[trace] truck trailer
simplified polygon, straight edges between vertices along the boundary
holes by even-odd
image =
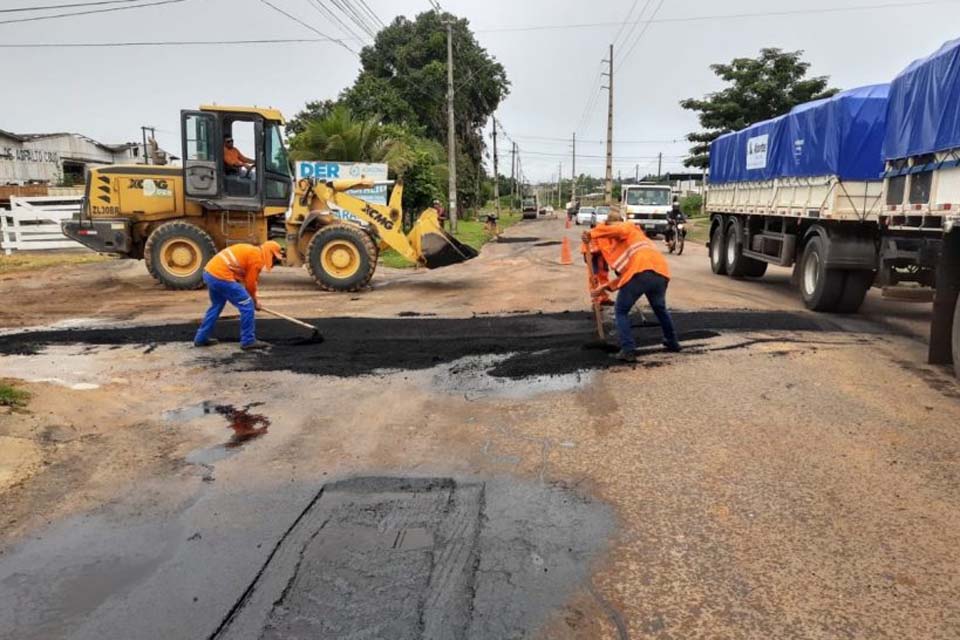
[[[710,215],[709,255],[713,272],[737,278],[763,276],[768,264],[791,267],[806,307],[823,312],[856,313],[871,286],[885,287],[907,283],[935,291],[929,362],[955,365],[960,377],[960,305],[956,302],[960,281],[960,167],[960,121],[955,108],[960,95],[960,39],[946,45],[931,57],[916,61],[888,85],[877,85],[841,92],[835,96],[796,107],[787,114],[723,136],[711,143],[710,180],[706,193],[706,208]]]

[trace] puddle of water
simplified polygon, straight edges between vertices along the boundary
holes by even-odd
[[[265,415],[249,411],[263,403],[254,403],[241,408],[230,405],[220,404],[210,401],[204,401],[200,403],[165,412],[162,417],[169,422],[184,423],[212,415],[219,415],[226,419],[228,427],[233,433],[227,442],[211,447],[200,448],[189,453],[185,459],[189,464],[212,464],[226,458],[236,449],[248,442],[266,434],[271,423]]]

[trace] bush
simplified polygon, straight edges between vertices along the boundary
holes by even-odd
[[[680,206],[682,211],[688,218],[697,217],[701,215],[703,200],[702,196],[698,194],[694,194],[680,199]]]

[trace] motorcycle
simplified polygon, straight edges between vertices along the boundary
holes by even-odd
[[[666,241],[669,252],[679,255],[683,253],[685,243],[686,229],[686,222],[678,222],[670,219],[666,236]]]

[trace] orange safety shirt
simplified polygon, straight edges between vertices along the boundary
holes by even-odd
[[[263,250],[259,247],[248,244],[235,244],[221,251],[208,262],[205,271],[217,279],[242,283],[253,298],[257,300],[257,289],[259,276],[265,265]]]
[[[224,164],[229,167],[239,167],[253,163],[253,160],[245,156],[235,147],[228,147],[224,146]]]
[[[591,239],[595,241],[609,267],[619,273],[619,278],[610,284],[611,289],[617,289],[624,285],[635,275],[644,271],[653,271],[669,279],[670,269],[666,259],[653,242],[638,228],[630,223],[623,222],[600,225],[590,231]]]

